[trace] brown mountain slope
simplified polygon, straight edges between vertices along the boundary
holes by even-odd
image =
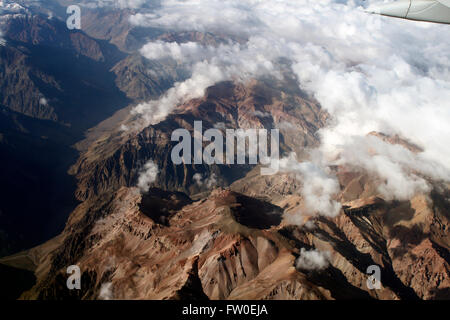
[[[38,260],[37,285],[21,298],[40,298],[59,299],[67,297],[89,299],[109,298],[120,299],[182,299],[188,297],[218,299],[434,299],[449,298],[449,241],[447,232],[449,225],[448,203],[444,195],[434,192],[429,199],[424,195],[418,195],[409,202],[389,202],[374,197],[354,199],[346,203],[340,215],[336,218],[310,217],[304,226],[287,225],[286,218],[296,212],[228,190],[217,189],[207,198],[193,203],[184,194],[165,192],[155,189],[142,196],[135,188],[122,188],[116,193],[88,200],[77,208],[71,216],[55,250],[42,250]],[[65,288],[65,269],[72,264],[78,264],[83,272],[82,291],[70,291]],[[381,267],[382,290],[368,290],[366,269],[373,264]],[[305,267],[298,259],[315,249],[328,262],[321,266],[312,258],[304,257],[314,268]],[[164,206],[164,198],[169,199],[170,207]]]

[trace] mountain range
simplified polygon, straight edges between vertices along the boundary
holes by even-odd
[[[320,145],[321,130],[334,120],[312,93],[302,89],[286,61],[278,61],[284,73],[282,78],[272,75],[242,81],[235,79],[220,81],[208,87],[203,95],[181,102],[161,121],[140,126],[135,106],[162,97],[171,87],[191,77],[191,71],[175,59],[146,59],[139,50],[148,41],[182,44],[191,43],[215,47],[240,39],[215,32],[181,31],[133,25],[130,21],[134,8],[83,7],[82,30],[68,30],[64,22],[66,1],[46,1],[43,5],[16,3],[28,8],[12,13],[5,10],[0,21],[5,44],[0,46],[0,264],[1,297],[11,299],[64,299],[249,300],[272,299],[295,300],[362,299],[411,300],[450,299],[450,184],[424,175],[431,188],[431,192],[419,192],[407,200],[392,199],[379,192],[384,180],[368,170],[340,164],[326,168],[336,177],[338,190],[333,199],[341,204],[338,215],[298,215],[311,207],[303,192],[304,180],[286,167],[274,176],[261,176],[259,165],[228,165],[184,164],[177,167],[171,160],[173,130],[183,128],[193,133],[195,120],[202,120],[204,129],[280,129],[280,157],[294,156],[297,163],[307,162],[311,156],[310,150]],[[419,155],[423,150],[405,137],[383,132],[370,132],[368,136]],[[79,265],[82,271],[82,290],[67,290],[67,269],[69,265]],[[150,161],[159,169],[147,191],[137,187],[145,165]],[[381,289],[373,290],[367,285],[368,269],[378,265],[381,273]],[[320,208],[323,197],[313,204]]]

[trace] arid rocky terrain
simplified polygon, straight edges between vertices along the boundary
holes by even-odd
[[[146,43],[193,44],[217,49],[230,43],[246,44],[246,37],[218,32],[176,30],[132,25],[129,17],[136,13],[133,8],[91,8],[83,17],[83,30],[68,31],[61,19],[67,0],[30,8],[24,13],[2,16],[1,26],[7,45],[0,45],[0,172],[0,279],[7,281],[0,293],[4,298],[59,300],[65,299],[244,300],[327,300],[334,299],[433,300],[450,299],[450,184],[413,168],[408,172],[429,186],[401,201],[383,191],[387,180],[369,168],[337,161],[332,165],[324,165],[327,177],[334,176],[337,190],[329,199],[313,194],[316,203],[305,197],[305,185],[314,183],[288,163],[276,175],[262,176],[259,165],[174,164],[171,159],[172,148],[171,133],[180,127],[194,133],[194,121],[201,120],[205,129],[280,129],[280,157],[301,164],[310,161],[324,136],[322,130],[334,122],[332,115],[309,90],[303,90],[288,61],[276,60],[283,77],[273,75],[221,80],[207,87],[203,95],[179,103],[160,121],[148,124],[134,111],[140,104],[160,98],[172,87],[190,78],[191,71],[175,59],[148,59],[139,50]],[[366,136],[389,149],[419,158],[425,150],[407,137],[389,132],[371,131]],[[70,265],[80,266],[82,290],[67,290],[67,269]],[[146,191],[138,184],[148,161],[158,168]],[[379,266],[381,287],[375,290],[367,286],[370,266]],[[338,203],[337,214],[319,214],[325,203]],[[380,151],[367,146],[370,157],[376,157]],[[362,148],[351,150],[353,154],[363,153]]]

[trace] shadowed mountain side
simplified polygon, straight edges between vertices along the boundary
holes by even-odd
[[[1,284],[0,293],[0,299],[5,300],[13,300],[18,299],[23,292],[30,289],[34,285],[36,281],[36,277],[34,276],[33,272],[21,269],[11,267],[0,264],[0,280]]]
[[[58,234],[63,228],[69,214],[77,204],[73,191],[75,187],[75,180],[67,174],[67,170],[71,163],[76,160],[77,152],[69,146],[77,140],[71,129],[51,121],[35,119],[12,111],[0,106],[0,156],[2,165],[0,167],[0,228],[1,232],[0,241],[0,257],[41,243]]]
[[[179,192],[177,193],[170,192],[155,188],[151,188],[148,192],[143,195],[141,202],[139,206],[141,211],[147,216],[157,223],[167,226],[172,215],[188,204],[192,203],[192,201],[189,197],[184,194]]]
[[[0,46],[0,151],[2,157],[0,216],[0,256],[34,246],[53,237],[62,230],[68,215],[78,203],[74,197],[74,179],[66,173],[79,155],[71,146],[83,138],[84,131],[128,105],[130,101],[115,85],[115,75],[109,69],[126,55],[108,43],[91,38],[80,31],[69,31],[64,22],[35,15],[24,16],[18,15],[5,21],[4,30],[8,45]]]

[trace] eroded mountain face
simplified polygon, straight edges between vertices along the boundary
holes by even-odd
[[[89,299],[186,299],[372,299],[448,299],[449,289],[448,239],[449,213],[445,197],[434,191],[431,196],[419,195],[407,202],[391,202],[361,191],[352,196],[349,186],[356,185],[362,190],[369,190],[371,183],[362,175],[342,171],[343,190],[341,196],[354,199],[345,203],[341,213],[337,218],[310,217],[302,227],[286,224],[287,215],[295,213],[295,208],[302,205],[302,199],[286,187],[282,193],[285,200],[270,202],[222,188],[216,189],[206,198],[193,202],[186,195],[154,189],[143,195],[135,188],[122,188],[114,194],[87,200],[73,212],[61,237],[29,252],[28,257],[37,267],[38,283],[32,290],[24,294],[21,298],[59,299],[67,297]],[[72,296],[65,286],[67,265],[78,264],[83,272],[83,289]],[[372,265],[381,267],[382,290],[368,290],[366,269]],[[313,265],[299,263],[303,253],[314,251],[326,253],[326,262],[323,266],[313,259],[308,261]],[[281,174],[277,179],[280,185],[290,186],[290,176]],[[266,197],[272,193],[264,192]]]

